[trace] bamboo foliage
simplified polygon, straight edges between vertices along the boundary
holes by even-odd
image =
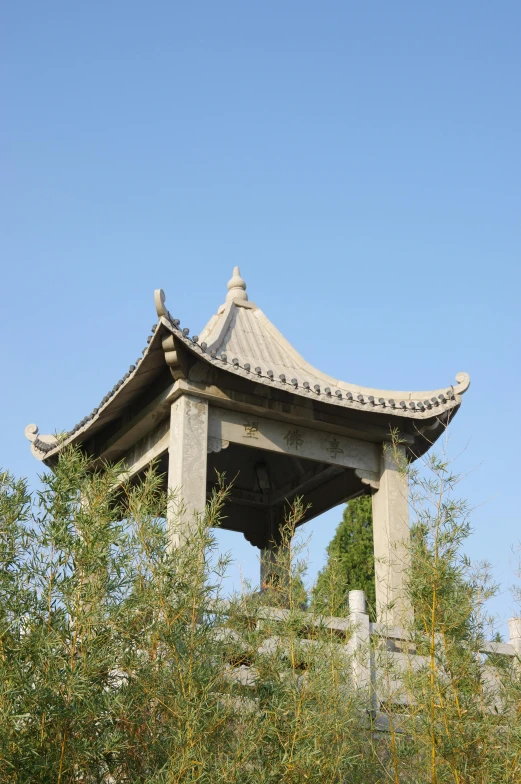
[[[180,549],[169,549],[164,517],[167,502],[154,469],[138,483],[122,482],[122,466],[108,466],[94,474],[79,452],[65,451],[53,473],[45,474],[37,495],[7,473],[0,474],[0,782],[105,783],[228,782],[232,784],[426,782],[508,782],[521,781],[521,687],[517,662],[479,654],[488,627],[483,607],[492,590],[485,567],[475,570],[460,554],[469,529],[468,505],[453,499],[457,479],[447,461],[434,457],[410,478],[414,514],[409,592],[416,619],[404,632],[408,643],[392,647],[383,635],[364,638],[350,619],[333,619],[305,595],[305,562],[294,532],[306,510],[298,500],[289,510],[267,589],[248,588],[225,601],[221,582],[229,559],[216,559],[213,528],[219,525],[228,489],[221,484]]]
[[[387,776],[397,782],[455,783],[460,784],[499,782],[510,784],[521,780],[521,739],[519,673],[515,658],[482,655],[492,621],[486,614],[486,603],[499,589],[491,581],[488,563],[473,565],[464,554],[463,547],[471,531],[469,504],[456,494],[461,479],[448,456],[448,439],[442,454],[431,453],[412,466],[402,465],[400,469],[408,474],[413,522],[411,533],[408,597],[414,610],[414,621],[405,624],[406,643],[398,653],[376,650],[381,691],[387,698],[380,706],[390,729],[385,741]]]

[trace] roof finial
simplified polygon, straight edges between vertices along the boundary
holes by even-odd
[[[246,284],[244,280],[241,276],[239,266],[234,266],[233,275],[227,285],[228,287],[228,292],[226,298],[227,302],[236,299],[246,301],[248,300],[248,296],[246,292]]]

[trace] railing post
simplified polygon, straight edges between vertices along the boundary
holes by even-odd
[[[509,641],[512,646],[518,655],[521,656],[521,617],[516,617],[508,620],[509,636]]]
[[[348,598],[349,604],[349,617],[352,630],[352,635],[349,641],[349,651],[352,656],[352,667],[354,685],[356,689],[370,690],[372,678],[370,648],[370,623],[366,608],[366,598],[363,590],[354,590],[349,592]]]

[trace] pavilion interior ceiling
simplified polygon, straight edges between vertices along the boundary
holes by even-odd
[[[299,496],[307,510],[299,524],[307,522],[331,508],[369,490],[356,475],[354,471],[343,467],[231,443],[226,449],[208,454],[207,473],[207,499],[219,487],[219,477],[230,490],[224,505],[220,528],[243,533],[247,540],[256,546],[264,546],[269,542],[271,518],[281,523],[293,502]],[[156,460],[156,468],[162,479],[162,490],[167,491],[168,453],[166,449]],[[133,477],[132,482],[139,482],[146,468]]]
[[[231,530],[241,531],[251,543],[259,546],[268,531],[267,522],[274,513],[279,522],[283,519],[291,504],[297,497],[301,497],[307,510],[300,523],[306,522],[327,510],[356,495],[368,490],[352,470],[343,467],[231,443],[226,449],[208,455],[207,478],[207,496],[218,484],[218,475],[224,476],[226,482],[231,484],[229,496],[224,508],[222,527]]]

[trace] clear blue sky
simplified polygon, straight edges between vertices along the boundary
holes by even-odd
[[[92,409],[140,353],[155,317],[152,290],[164,287],[170,310],[195,332],[220,305],[233,265],[240,264],[250,295],[309,362],[346,381],[389,388],[426,389],[450,384],[458,370],[468,370],[473,382],[453,426],[455,450],[468,443],[460,462],[462,470],[475,469],[461,488],[476,508],[468,551],[472,558],[490,558],[502,583],[511,584],[510,547],[520,536],[519,469],[520,332],[521,82],[520,2],[356,2],[352,0],[251,0],[247,2],[20,2],[4,5],[1,56],[2,121],[0,131],[2,165],[0,326],[3,346],[0,463],[35,482],[39,468],[22,433],[26,424],[35,421],[43,432],[69,428]],[[312,523],[311,574],[317,573],[340,510]],[[239,536],[220,534],[223,547],[233,545],[246,574],[256,574],[255,552]],[[506,594],[493,605],[503,621],[514,609]]]

